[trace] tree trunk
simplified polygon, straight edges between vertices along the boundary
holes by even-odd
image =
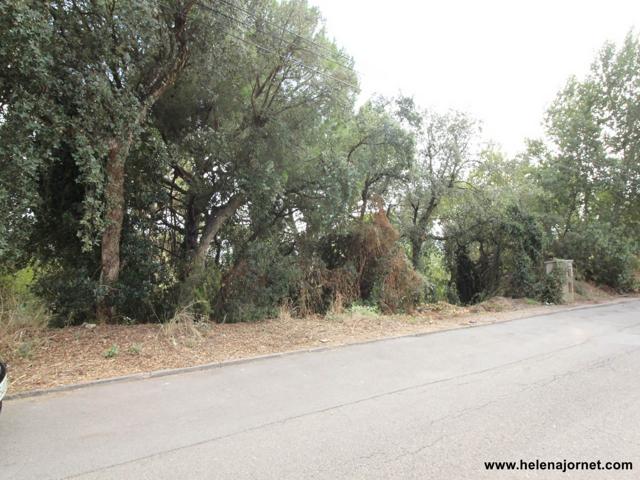
[[[370,186],[368,182],[368,176],[367,179],[361,192],[361,197],[362,203],[360,213],[360,218],[361,222],[363,220],[366,213],[368,200],[369,196],[369,188]]]
[[[110,146],[105,169],[106,177],[105,193],[106,197],[106,205],[105,218],[107,223],[101,239],[101,284],[106,290],[98,302],[96,315],[99,322],[111,322],[114,313],[113,308],[109,301],[113,289],[118,279],[120,271],[120,243],[124,214],[124,200],[125,192],[124,188],[125,162],[131,141],[131,135],[124,144],[114,140]]]
[[[233,215],[244,202],[244,198],[240,195],[236,195],[230,199],[227,204],[214,212],[206,219],[204,231],[192,258],[190,268],[190,274],[200,271],[204,268],[207,254],[211,244],[225,221]]]
[[[198,284],[206,266],[206,259],[208,251],[216,236],[226,220],[230,218],[244,202],[244,198],[240,195],[236,195],[230,199],[227,204],[211,213],[206,219],[205,224],[204,231],[196,247],[192,252],[185,269],[184,278],[180,285],[179,304],[186,305],[193,301],[193,293]]]
[[[410,238],[411,246],[411,251],[412,255],[411,258],[413,267],[417,271],[422,271],[423,267],[422,254],[422,247],[423,243],[422,239],[420,235],[416,233],[417,234],[411,234]]]
[[[168,88],[174,84],[178,75],[185,67],[188,56],[188,49],[186,33],[186,24],[188,15],[195,4],[197,0],[189,0],[175,16],[173,30],[174,38],[178,45],[177,51],[167,70],[161,68],[158,75],[148,86],[148,93],[142,98],[141,105],[136,118],[125,132],[122,139],[114,139],[110,144],[105,168],[106,180],[105,190],[106,198],[106,209],[105,214],[106,226],[102,236],[101,251],[101,284],[106,290],[98,301],[96,311],[97,321],[106,322],[112,321],[115,313],[111,301],[113,288],[118,279],[121,267],[120,256],[120,242],[125,209],[125,191],[124,187],[125,165],[133,140],[134,130],[145,122],[152,107]]]
[[[423,214],[419,216],[419,206],[417,205],[413,207],[414,211],[413,216],[413,225],[410,237],[412,253],[412,262],[413,266],[416,271],[422,271],[423,269],[422,249],[424,241],[428,238],[430,228],[432,223],[431,218],[439,202],[433,194]]]
[[[185,220],[184,237],[182,245],[182,260],[183,264],[181,268],[182,281],[187,278],[190,267],[191,261],[198,246],[198,239],[199,223],[201,219],[201,212],[195,208],[195,198],[193,194],[187,195],[185,210]]]

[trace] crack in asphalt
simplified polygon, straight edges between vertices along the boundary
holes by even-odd
[[[442,435],[431,442],[418,448],[413,450],[407,451],[383,463],[386,464],[393,463],[409,456],[415,456],[419,454],[425,450],[434,446],[439,443],[447,437],[447,435]]]
[[[565,378],[590,370],[601,368],[611,368],[611,363],[618,359],[634,353],[640,350],[640,346],[636,348],[631,348],[620,354],[616,355],[612,355],[602,360],[585,365],[584,367],[572,370],[559,374],[554,374],[552,378],[548,380],[540,381],[530,384],[532,388],[538,388],[545,387]],[[524,388],[523,391],[528,389]]]

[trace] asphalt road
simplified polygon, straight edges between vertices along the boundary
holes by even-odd
[[[0,479],[80,478],[85,479],[424,479],[541,478],[617,479],[640,478],[640,300],[465,329],[272,358],[191,373],[88,387],[80,390],[7,402],[0,418]],[[494,472],[485,470],[485,461],[520,461],[631,461],[634,471],[560,472],[543,471]]]

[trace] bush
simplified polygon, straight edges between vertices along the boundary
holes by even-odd
[[[60,327],[71,325],[78,325],[86,321],[93,321],[95,314],[95,301],[98,290],[98,284],[88,273],[84,268],[73,269],[53,268],[39,271],[33,286],[33,291],[46,302],[51,313],[51,326]]]
[[[349,233],[342,235],[329,235],[319,243],[318,250],[321,263],[320,269],[305,270],[306,285],[315,285],[315,289],[304,287],[304,292],[315,291],[322,314],[338,298],[345,303],[362,302],[372,305],[376,305],[384,312],[410,311],[424,299],[427,283],[424,278],[412,268],[399,241],[399,234],[389,221],[384,212],[380,211],[369,217],[363,222],[355,225]]]
[[[331,310],[341,310],[343,306],[359,301],[360,293],[357,272],[351,264],[331,269],[319,258],[315,252],[301,256],[298,263],[301,275],[292,297],[298,314],[302,316],[318,313],[323,314]]]
[[[577,272],[586,279],[602,285],[607,285],[621,292],[632,291],[636,286],[635,272],[638,268],[638,260],[635,254],[638,248],[637,242],[626,238],[620,230],[609,224],[590,224],[581,226],[575,230],[567,233],[565,237],[555,245],[556,255],[561,258],[573,259]]]
[[[535,296],[537,300],[549,304],[559,304],[563,303],[563,294],[562,275],[560,269],[555,269],[551,272],[543,275],[541,279],[535,286]]]
[[[126,230],[122,246],[121,254],[123,267],[119,279],[116,292],[113,299],[120,319],[127,318],[136,323],[155,322],[161,322],[173,315],[172,306],[176,303],[173,293],[173,287],[175,280],[171,269],[158,254],[157,248],[140,235]]]
[[[520,298],[529,297],[535,295],[536,285],[541,276],[540,281],[544,282],[544,274],[540,275],[540,264],[536,265],[533,259],[527,255],[524,251],[516,251],[511,262],[507,285],[504,293],[513,298]]]
[[[173,279],[169,268],[163,263],[152,245],[142,237],[125,233],[121,250],[122,268],[119,279],[110,298],[117,312],[119,321],[125,320],[130,323],[161,322],[172,314],[171,308],[175,303],[172,297]],[[42,265],[36,272],[35,281],[32,288],[35,294],[42,298],[49,306],[52,315],[51,324],[58,327],[95,321],[95,305],[99,298],[106,294],[97,277],[99,270],[96,251],[77,255],[74,263],[50,261]]]
[[[536,284],[542,279],[543,250],[545,243],[545,236],[538,217],[515,205],[510,205],[502,210],[498,209],[482,222],[472,219],[472,226],[451,225],[449,235],[451,239],[447,241],[446,255],[457,295],[461,302],[465,304],[480,302],[492,296],[501,295],[518,298],[535,296]],[[484,212],[477,212],[477,216],[481,216]]]
[[[295,257],[279,255],[277,245],[267,241],[258,241],[249,246],[240,259],[236,259],[235,263],[222,277],[221,286],[214,303],[213,315],[218,322],[232,322],[253,321],[276,316],[280,304],[291,295],[298,281],[300,274]]]
[[[48,325],[50,318],[49,313],[41,301],[33,296],[26,287],[24,280],[31,277],[31,272],[20,271],[15,275],[8,275],[0,277],[0,356],[9,355],[12,350],[17,350],[17,354],[23,357],[28,357],[39,334]]]
[[[384,312],[394,313],[395,312],[409,312],[413,310],[415,306],[423,301],[427,284],[426,280],[412,268],[405,256],[401,251],[397,251],[394,255],[388,258],[384,267],[384,272],[377,281],[372,296]]]

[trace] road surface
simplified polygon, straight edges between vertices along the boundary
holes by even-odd
[[[85,479],[457,479],[581,478],[614,479],[640,478],[640,300],[570,311],[484,326],[278,357],[177,375],[94,386],[78,390],[6,402],[0,421],[0,479],[80,478]],[[485,461],[536,461],[633,462],[633,471],[561,472],[523,470],[507,472],[487,471]]]

